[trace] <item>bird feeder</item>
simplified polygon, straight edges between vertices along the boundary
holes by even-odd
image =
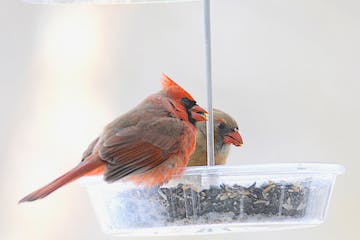
[[[101,177],[87,177],[81,182],[87,189],[96,214],[103,231],[111,236],[193,234],[230,232],[235,231],[254,231],[275,230],[310,227],[316,226],[324,222],[336,176],[344,172],[344,167],[336,164],[306,163],[247,165],[234,167],[214,166],[213,114],[212,109],[211,48],[210,21],[210,0],[203,0],[206,62],[206,75],[207,107],[209,114],[209,120],[207,124],[208,156],[208,166],[198,167],[187,167],[182,176],[177,176],[165,185],[153,187],[144,187],[121,181],[110,184],[103,181]],[[184,2],[177,0],[23,0],[30,3],[120,3],[124,4],[139,3]]]
[[[112,184],[103,182],[101,177],[91,177],[84,179],[83,183],[87,188],[97,216],[104,232],[114,236],[133,235],[156,235],[216,233],[238,231],[254,231],[275,230],[312,227],[324,222],[329,201],[335,181],[337,175],[344,172],[344,167],[334,164],[308,164],[269,164],[232,167],[218,166],[188,167],[183,175],[179,179],[175,179],[162,186],[149,188],[141,187],[120,181]]]

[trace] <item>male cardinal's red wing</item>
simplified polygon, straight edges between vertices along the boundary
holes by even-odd
[[[134,173],[144,173],[159,165],[169,158],[170,156],[178,151],[182,132],[183,134],[184,122],[175,118],[162,118],[144,126],[134,126],[120,130],[105,141],[99,152],[101,158],[108,163],[104,176],[106,181],[112,182]]]

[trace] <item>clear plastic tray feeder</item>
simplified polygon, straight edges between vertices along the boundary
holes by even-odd
[[[276,230],[316,226],[324,221],[336,176],[344,172],[344,167],[334,164],[309,164],[272,164],[223,167],[225,166],[205,167],[188,167],[182,177],[175,179],[164,185],[150,188],[135,186],[128,182],[120,182],[109,184],[103,181],[101,177],[89,177],[83,181],[89,194],[98,219],[104,232],[113,236],[130,235],[155,235],[207,233],[216,233],[238,231]]]

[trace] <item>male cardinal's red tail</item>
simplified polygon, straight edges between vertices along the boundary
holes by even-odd
[[[20,200],[19,203],[30,201],[34,201],[45,197],[54,191],[68,183],[73,181],[100,167],[104,165],[104,161],[96,159],[95,160],[89,159],[89,161],[86,160],[82,162],[77,166],[60,177],[43,187],[31,193]]]

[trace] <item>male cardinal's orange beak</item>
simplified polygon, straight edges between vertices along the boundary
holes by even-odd
[[[244,143],[243,142],[241,135],[237,131],[233,131],[229,133],[224,136],[224,143],[236,145],[234,146],[240,146]]]
[[[202,121],[207,121],[207,114],[208,112],[204,109],[198,105],[195,105],[190,109],[192,113],[191,114],[192,118],[197,121],[199,122]]]

